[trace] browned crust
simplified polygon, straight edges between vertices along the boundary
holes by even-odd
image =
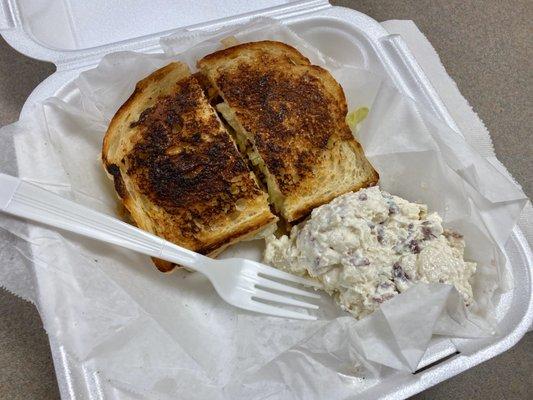
[[[187,78],[177,83],[179,96],[172,96],[160,99],[155,106],[143,112],[136,124],[142,133],[142,139],[137,142],[130,153],[126,157],[128,168],[127,173],[136,183],[140,191],[154,203],[173,215],[191,213],[195,221],[191,223],[189,229],[193,231],[198,223],[206,224],[219,216],[221,211],[232,212],[235,208],[235,202],[240,199],[251,199],[260,195],[260,191],[250,177],[248,169],[242,158],[224,130],[214,111],[206,117],[197,115],[199,108],[208,106],[199,86],[193,78]]]
[[[226,249],[227,247],[240,241],[251,239],[271,224],[276,223],[277,219],[274,215],[270,214],[264,216],[263,222],[257,222],[234,233],[217,242],[212,245],[197,251],[202,254],[205,254],[211,257],[215,257]],[[157,268],[162,272],[171,272],[176,267],[182,267],[170,262],[152,257],[152,260]]]
[[[266,226],[277,221],[277,218],[268,211],[263,217],[260,223],[256,222],[247,226],[243,226],[243,228],[233,233],[210,245],[203,248],[201,252],[213,256],[217,255],[230,245],[239,241],[242,240],[251,238],[259,232],[263,230]]]
[[[237,57],[244,52],[251,50],[254,51],[267,47],[270,51],[275,50],[279,52],[280,57],[284,57],[285,61],[295,64],[307,65],[311,62],[295,48],[285,43],[276,41],[264,40],[265,41],[249,42],[245,43],[223,49],[205,56],[197,62],[200,69],[209,64],[220,60],[231,59]]]
[[[102,160],[107,171],[108,164],[110,164],[107,159],[107,154],[109,150],[110,143],[116,131],[116,125],[122,120],[123,120],[131,107],[149,86],[161,80],[165,76],[174,70],[176,63],[171,63],[157,70],[136,84],[134,91],[122,106],[117,111],[111,121],[103,140],[102,153]]]
[[[339,126],[339,122],[346,114],[345,101],[339,106],[337,98],[345,99],[343,93],[339,89],[335,95],[325,89],[321,80],[307,71],[297,76],[290,75],[278,68],[259,68],[242,63],[236,70],[226,73],[220,73],[215,82],[229,106],[233,108],[240,123],[247,132],[252,132],[255,146],[267,166],[269,171],[275,178],[282,194],[286,195],[296,191],[300,183],[312,173],[310,166],[316,163],[317,159],[327,151],[333,136],[348,140],[353,140],[348,127]],[[324,71],[320,67],[307,66],[307,70]]]
[[[301,220],[309,215],[313,209],[324,204],[328,203],[336,197],[340,195],[348,192],[357,191],[364,188],[376,185],[378,182],[379,178],[378,174],[374,170],[373,176],[363,182],[354,185],[339,193],[332,195],[325,195],[318,197],[312,199],[311,201],[300,204],[298,210],[291,215],[290,222],[293,223],[297,221]]]
[[[110,144],[114,137],[118,132],[117,126],[122,120],[127,118],[126,115],[135,103],[151,85],[159,81],[165,76],[173,71],[176,66],[174,62],[157,70],[142,80],[137,83],[133,92],[127,100],[122,104],[113,117],[103,139],[102,152],[101,157],[105,169],[110,175],[113,180],[116,192],[123,201],[123,205],[132,218],[131,212],[126,205],[128,200],[128,196],[122,176],[118,165],[114,164],[107,158],[110,151]],[[173,264],[163,260],[152,258],[155,266],[162,272],[168,272],[174,269]],[[134,219],[132,223],[137,226]]]
[[[120,168],[115,164],[107,164],[106,167],[107,172],[112,176],[114,184],[114,187],[118,195],[122,198],[126,198],[127,197],[127,193],[124,182],[122,178],[122,176],[120,172]]]
[[[226,103],[233,111],[238,122],[248,134],[269,172],[275,180],[281,194],[286,198],[310,198],[317,185],[316,174],[318,169],[330,167],[335,148],[346,142],[367,165],[368,175],[366,185],[377,181],[377,174],[366,160],[360,146],[354,138],[345,121],[347,106],[345,95],[341,87],[328,71],[318,66],[313,65],[294,48],[279,42],[263,41],[243,44],[219,51],[203,58],[198,64],[216,87]],[[361,181],[350,185],[345,185],[342,191],[334,194],[318,194],[308,201],[304,200],[293,214],[278,209],[290,221],[305,215],[314,207],[329,201],[337,195],[362,187]]]
[[[119,109],[112,120],[103,141],[102,158],[106,170],[113,178],[116,190],[137,225],[170,241],[201,253],[211,255],[230,244],[276,220],[275,216],[271,214],[263,194],[254,182],[244,161],[211,107],[194,77],[189,76],[172,83],[173,87],[167,95],[155,97],[152,106],[145,109],[138,116],[132,117],[132,110],[139,109],[139,102],[144,101],[145,91],[156,85],[178,67],[173,63],[155,72],[138,83],[133,94]],[[121,155],[111,154],[111,143],[116,141],[126,130],[132,139],[131,150]],[[250,212],[252,217],[233,226],[232,216],[237,213],[236,204]],[[170,271],[173,267],[166,261],[154,259],[156,265],[162,272]],[[136,193],[136,200],[128,193],[127,186],[133,186]],[[143,199],[144,207],[148,204],[151,209],[139,208],[139,195]]]

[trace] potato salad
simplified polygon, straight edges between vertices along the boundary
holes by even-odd
[[[330,203],[314,209],[308,220],[292,228],[289,236],[285,235],[277,238],[273,235],[266,237],[265,263],[294,274],[314,277],[323,283],[325,290],[335,298],[341,308],[360,318],[372,313],[383,302],[406,290],[415,282],[452,284],[459,292],[468,306],[472,301],[472,290],[469,280],[476,270],[476,264],[464,260],[465,242],[460,234],[443,229],[442,220],[437,213],[429,213],[426,205],[413,203],[380,190],[378,186],[339,196]]]

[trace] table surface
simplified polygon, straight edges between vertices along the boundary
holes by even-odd
[[[391,19],[412,19],[435,47],[446,69],[490,131],[498,157],[531,197],[533,187],[532,170],[533,141],[530,134],[531,112],[530,72],[533,67],[527,55],[533,17],[533,1],[417,1],[370,0],[365,1],[334,1],[335,4],[357,9],[380,21]],[[5,399],[57,399],[59,395],[47,337],[36,309],[30,304],[0,289],[0,398]],[[530,386],[533,379],[533,333],[528,333],[515,347],[503,354],[413,397],[413,399],[522,399],[531,398]],[[54,65],[30,59],[14,51],[0,37],[0,126],[16,121],[24,102],[35,86],[55,71]]]

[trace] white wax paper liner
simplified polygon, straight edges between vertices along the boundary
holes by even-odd
[[[99,158],[102,137],[111,117],[132,92],[137,81],[172,60],[182,60],[194,71],[196,59],[220,48],[219,40],[230,35],[240,41],[279,40],[299,48],[313,63],[327,67],[344,87],[350,109],[360,106],[370,107],[370,112],[357,135],[371,161],[380,174],[381,188],[410,200],[423,202],[443,216],[446,225],[466,235],[467,257],[479,263],[473,282],[476,304],[467,310],[455,289],[446,285],[421,283],[383,304],[377,312],[359,322],[341,312],[326,295],[321,302],[319,322],[290,321],[241,311],[223,303],[203,276],[180,271],[167,276],[155,270],[147,257],[2,215],[0,222],[6,240],[1,248],[0,284],[38,305],[47,331],[76,359],[107,382],[110,387],[146,398],[174,398],[186,392],[189,399],[257,399],[267,397],[289,399],[341,399],[377,384],[383,377],[415,370],[433,334],[455,337],[482,337],[498,331],[492,312],[493,292],[509,290],[511,279],[501,250],[527,199],[516,185],[468,147],[463,138],[399,92],[383,77],[351,66],[342,65],[326,57],[281,24],[264,18],[243,26],[208,33],[184,32],[162,40],[166,54],[115,53],[104,57],[98,67],[80,74],[68,103],[54,98],[36,106],[30,118],[1,129],[3,138],[14,143],[3,148],[1,171],[14,173],[14,147],[20,176],[105,213],[115,214],[116,203],[113,188],[103,172]],[[257,241],[236,245],[222,256],[238,255],[260,260],[263,243]]]

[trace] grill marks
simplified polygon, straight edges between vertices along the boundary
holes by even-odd
[[[179,245],[213,257],[231,243],[250,235],[276,220],[268,206],[266,194],[259,189],[247,166],[202,90],[210,90],[204,78],[204,88],[184,64],[176,62],[161,68],[137,83],[135,90],[114,116],[103,139],[102,160],[108,172],[114,179],[116,189],[132,219],[138,227]],[[161,260],[153,260],[157,267],[164,272],[170,270],[173,266]]]
[[[199,232],[200,227],[209,226],[209,222],[221,214],[235,211],[235,202],[239,199],[256,197],[260,192],[255,185],[241,156],[222,127],[215,113],[209,106],[201,88],[192,76],[178,82],[175,94],[159,98],[155,105],[141,113],[139,120],[130,126],[139,130],[141,138],[126,157],[127,172],[135,181],[141,193],[169,213],[184,220],[186,228],[182,230],[182,234]]]
[[[307,65],[300,68],[287,60],[287,68],[290,72],[279,66],[280,61],[265,54],[261,56],[262,65],[242,63],[237,67],[225,70],[216,78],[216,84],[230,107],[235,110],[237,117],[246,131],[254,133],[254,140],[258,151],[268,168],[270,173],[276,177],[280,190],[284,194],[292,192],[304,178],[312,173],[312,167],[328,147],[332,145],[332,140],[352,138],[348,128],[342,132],[341,137],[333,137],[340,121],[343,121],[346,110],[339,106],[333,95],[325,89],[323,83],[310,72],[321,67]]]

